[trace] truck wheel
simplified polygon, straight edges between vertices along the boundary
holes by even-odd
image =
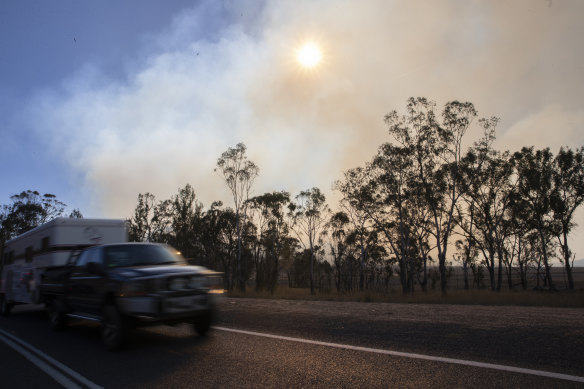
[[[127,337],[128,325],[118,310],[114,305],[106,305],[103,312],[102,329],[102,341],[108,350],[112,351],[120,349]]]
[[[48,311],[51,328],[56,331],[61,330],[65,327],[66,323],[66,317],[64,313],[59,311],[56,301],[51,301],[48,305]]]
[[[210,328],[212,319],[212,313],[208,313],[203,316],[194,320],[192,324],[195,330],[198,334],[202,336],[206,335],[206,334]]]
[[[12,308],[12,306],[7,300],[5,296],[6,295],[0,295],[0,314],[3,316],[9,316]]]

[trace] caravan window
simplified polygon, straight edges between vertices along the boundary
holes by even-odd
[[[27,246],[25,250],[25,262],[32,262],[33,258],[33,246]]]
[[[41,243],[41,251],[43,252],[47,252],[49,251],[50,239],[49,237],[43,237]]]
[[[10,252],[5,253],[4,258],[4,264],[12,264],[14,259],[14,251],[8,251]]]

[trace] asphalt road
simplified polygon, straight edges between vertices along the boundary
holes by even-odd
[[[44,311],[39,307],[17,307],[9,318],[0,318],[0,388],[102,387],[107,388],[295,388],[299,387],[342,388],[386,388],[391,387],[410,388],[501,388],[505,387],[554,388],[583,388],[584,383],[575,381],[462,364],[419,359],[415,354],[530,369],[584,377],[584,343],[581,326],[540,326],[526,333],[515,333],[509,328],[489,328],[448,323],[419,322],[397,318],[390,321],[347,315],[342,313],[322,315],[276,308],[252,309],[253,303],[239,304],[237,300],[226,300],[217,318],[214,330],[206,337],[195,336],[187,326],[169,327],[162,326],[138,330],[124,350],[114,353],[106,351],[100,342],[98,326],[87,322],[73,322],[62,332],[51,331]],[[38,368],[38,359],[65,377],[61,383],[52,375]],[[37,356],[37,364],[16,351],[6,343],[11,342],[30,356]],[[407,356],[381,354],[367,349],[399,351]],[[304,340],[269,338],[262,333]],[[221,328],[249,331],[255,334],[226,331]],[[309,342],[335,343],[330,345]]]

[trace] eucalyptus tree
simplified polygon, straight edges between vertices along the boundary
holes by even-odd
[[[196,251],[199,245],[198,240],[199,229],[197,224],[199,223],[203,206],[200,202],[196,200],[196,195],[194,189],[190,184],[186,184],[184,188],[179,189],[178,193],[172,197],[171,202],[172,215],[171,218],[171,226],[173,233],[173,237],[170,243],[182,252],[185,257],[190,258],[196,255]]]
[[[81,212],[78,208],[74,208],[69,215],[69,218],[80,219],[84,218],[83,217],[83,215]]]
[[[28,190],[11,196],[10,199],[11,203],[2,205],[0,209],[0,259],[3,255],[4,247],[5,242],[23,233],[64,214],[66,204],[58,200],[54,194],[45,194],[41,195],[38,191]],[[2,265],[0,260],[0,272]]]
[[[411,222],[411,233],[415,242],[417,254],[420,258],[421,262],[417,261],[416,264],[418,268],[416,272],[418,277],[419,283],[423,291],[427,291],[428,277],[428,263],[431,259],[430,252],[435,248],[434,244],[430,241],[430,237],[432,229],[432,216],[431,211],[422,193],[418,188],[419,182],[413,181],[410,192],[409,201],[411,205],[409,209],[409,215]]]
[[[208,210],[204,211],[201,216],[201,232],[200,236],[202,249],[201,260],[204,264],[214,269],[224,272],[224,285],[225,289],[229,290],[233,289],[234,281],[233,261],[237,246],[237,237],[235,233],[236,217],[234,212],[231,208],[222,209],[222,202],[213,202]]]
[[[464,197],[468,214],[467,221],[463,221],[459,224],[468,236],[470,245],[476,245],[483,254],[485,264],[489,273],[491,290],[500,290],[502,285],[503,269],[504,263],[510,261],[506,245],[511,233],[509,216],[512,198],[517,186],[517,176],[514,171],[508,152],[500,152],[492,148],[495,127],[498,122],[497,117],[480,121],[485,131],[485,136],[463,157],[463,165],[465,193]]]
[[[335,270],[335,284],[337,291],[341,292],[343,285],[343,269],[348,260],[352,255],[353,246],[348,239],[351,235],[351,226],[349,216],[344,212],[340,211],[333,214],[328,222],[327,229],[329,230],[331,238],[330,247],[332,257]]]
[[[457,205],[457,224],[464,239],[456,241],[456,247],[463,265],[465,280],[465,288],[468,289],[467,269],[473,264],[474,252],[479,251],[483,252],[484,261],[489,273],[491,289],[495,290],[495,257],[496,247],[494,235],[494,226],[489,222],[493,220],[490,213],[492,198],[497,196],[490,192],[492,188],[485,186],[484,180],[489,170],[486,166],[494,156],[495,152],[492,148],[492,144],[495,138],[494,126],[485,125],[483,137],[477,142],[473,146],[462,159],[461,172],[463,178],[461,182],[464,193],[462,198],[463,202]],[[490,123],[489,121],[480,121],[484,123]],[[490,122],[496,124],[495,120]],[[479,225],[477,229],[477,218]]]
[[[134,211],[134,215],[129,219],[127,220],[128,224],[128,238],[130,241],[141,242],[147,242],[152,241],[152,220],[154,216],[154,209],[156,202],[155,196],[148,192],[144,194],[138,194],[137,203]]]
[[[463,193],[461,179],[462,140],[477,114],[472,103],[454,101],[446,103],[439,117],[435,111],[435,103],[424,98],[409,98],[405,115],[400,115],[394,110],[384,117],[390,134],[398,144],[410,150],[413,158],[419,187],[430,210],[433,224],[431,233],[436,242],[439,266],[441,291],[445,295],[447,286],[447,273],[446,260],[450,237],[454,228],[455,208]]]
[[[534,261],[534,258],[541,257],[538,234],[524,221],[512,216],[507,221],[508,228],[510,233],[504,248],[504,262],[507,274],[507,281],[510,289],[515,288],[514,274],[519,274],[521,289],[527,290],[529,281],[528,275]]]
[[[344,178],[335,182],[334,188],[340,192],[343,196],[339,205],[352,227],[343,227],[353,231],[345,237],[352,239],[358,245],[359,255],[359,286],[360,290],[364,290],[364,276],[366,264],[369,257],[372,246],[376,244],[377,240],[377,231],[373,217],[377,211],[378,206],[373,197],[373,188],[374,188],[372,175],[373,167],[369,164],[365,167],[359,167],[349,170],[344,173]]]
[[[456,252],[455,257],[458,261],[462,263],[463,267],[463,275],[464,289],[469,291],[470,287],[469,276],[469,271],[476,267],[476,259],[478,255],[478,250],[476,246],[467,235],[464,239],[460,239],[456,240],[455,245]]]
[[[295,261],[297,253],[303,249],[298,239],[290,235],[286,235],[282,240],[282,244],[281,257],[280,262],[281,270],[286,273],[288,280],[288,285],[290,288],[294,286],[293,282],[294,270]]]
[[[245,283],[243,279],[243,274],[241,256],[242,249],[241,242],[242,219],[246,216],[246,202],[249,198],[250,191],[255,179],[259,173],[259,167],[254,163],[246,158],[246,146],[242,143],[238,143],[234,148],[230,147],[224,152],[221,155],[217,162],[217,166],[215,169],[222,177],[230,190],[234,201],[236,221],[237,249],[237,256],[236,260],[238,285],[242,290],[245,290]]]
[[[256,288],[259,289],[266,285],[273,294],[278,281],[280,266],[280,259],[289,231],[285,218],[287,205],[290,203],[290,194],[286,191],[268,193],[248,199],[248,205],[251,210],[251,217],[255,222],[257,232],[256,241],[257,246],[254,254],[256,265]]]
[[[469,196],[464,197],[466,204],[461,205],[457,205],[457,216],[456,223],[459,228],[459,233],[457,233],[463,237],[455,242],[456,253],[455,257],[462,263],[463,271],[464,289],[470,289],[469,276],[469,271],[475,264],[476,255],[478,250],[476,242],[477,238],[475,234],[475,210],[476,206],[473,199]]]
[[[255,288],[257,292],[264,287],[265,281],[266,254],[263,245],[263,237],[268,228],[269,216],[262,207],[261,203],[254,197],[248,200],[249,214],[249,219],[253,221],[253,227],[252,231],[254,236],[252,243],[252,256],[255,269]]]
[[[375,213],[370,215],[375,222],[377,227],[384,235],[398,261],[400,278],[403,293],[413,293],[416,249],[415,244],[415,238],[412,232],[413,220],[411,216],[413,205],[411,200],[414,195],[415,182],[416,176],[414,161],[411,157],[412,153],[410,147],[400,147],[387,143],[382,145],[372,163],[373,171],[373,196],[377,204]]]
[[[335,186],[343,195],[341,205],[352,221],[354,231],[352,235],[358,241],[360,252],[360,275],[359,286],[362,291],[365,286],[364,274],[368,258],[378,257],[387,251],[380,247],[379,236],[383,236],[384,242],[397,259],[401,284],[403,293],[413,292],[416,250],[413,221],[411,215],[419,211],[413,209],[411,200],[415,195],[412,189],[412,166],[411,154],[406,148],[383,144],[371,163],[345,172],[344,179],[336,182]]]
[[[291,221],[291,228],[309,255],[310,275],[310,284],[311,294],[315,294],[314,279],[314,269],[315,255],[318,248],[318,244],[326,230],[325,228],[331,212],[327,204],[325,195],[318,188],[315,187],[301,192],[296,196],[294,201],[289,204],[289,210],[288,214]]]
[[[521,287],[525,290],[528,288],[528,272],[530,265],[535,257],[539,255],[539,250],[537,247],[537,236],[525,221],[518,218],[514,214],[512,205],[510,209],[511,211],[511,216],[509,220],[511,232],[510,239],[510,247],[509,249],[516,265],[516,269],[519,274]]]
[[[138,194],[137,204],[134,210],[134,214],[131,218],[127,219],[128,227],[128,240],[138,242],[150,242],[171,243],[174,233],[172,226],[172,220],[173,214],[172,207],[172,203],[169,199],[157,201],[153,194],[147,192],[143,194]]]
[[[574,259],[574,255],[570,249],[568,243],[568,235],[575,226],[574,215],[577,208],[581,205],[584,200],[584,147],[580,147],[579,149],[575,150],[561,148],[554,161],[555,167],[553,177],[553,182],[556,190],[552,203],[553,214],[558,226],[556,233],[562,256],[563,261],[567,276],[569,289],[574,289],[574,282],[572,272],[572,264]]]
[[[545,270],[545,277],[546,285],[551,289],[555,288],[550,270],[550,257],[551,237],[558,234],[558,222],[554,218],[552,204],[557,195],[553,179],[555,174],[554,169],[554,158],[549,148],[534,151],[533,147],[523,147],[522,150],[513,154],[513,160],[518,176],[518,184],[516,193],[513,197],[514,202],[513,207],[514,216],[524,220],[529,228],[535,230],[539,239],[540,253]]]
[[[172,241],[174,233],[172,226],[173,208],[171,199],[160,200],[154,207],[153,214],[151,221],[151,241],[155,242],[168,243]]]
[[[10,198],[11,203],[2,206],[1,213],[1,221],[2,237],[3,241],[9,240],[17,236],[57,217],[63,216],[65,210],[66,204],[58,200],[54,194],[41,194],[35,190],[26,190],[18,194],[14,194]]]

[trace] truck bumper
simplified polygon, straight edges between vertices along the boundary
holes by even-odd
[[[197,295],[175,296],[158,296],[128,297],[118,298],[118,306],[124,315],[135,318],[138,322],[151,323],[158,323],[188,321],[210,314],[215,305],[215,299],[213,295],[209,294],[195,294]]]

